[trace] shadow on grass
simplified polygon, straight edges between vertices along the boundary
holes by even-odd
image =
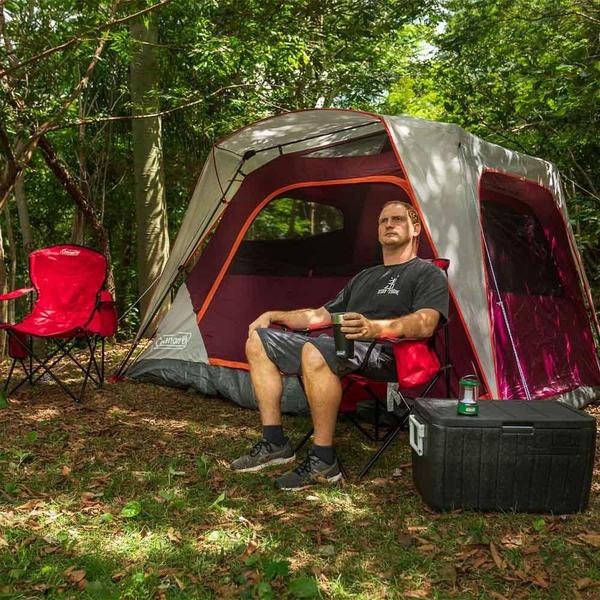
[[[290,598],[315,597],[346,598],[450,598],[518,597],[537,598],[595,597],[600,574],[595,528],[599,505],[596,487],[588,512],[566,518],[530,515],[433,514],[422,504],[413,487],[409,468],[410,452],[403,434],[366,481],[333,488],[321,487],[297,493],[275,491],[271,478],[277,473],[241,475],[230,472],[227,464],[257,438],[257,414],[222,401],[183,391],[125,381],[98,391],[91,389],[83,406],[65,399],[54,385],[42,385],[21,391],[0,414],[0,494],[0,597],[181,598]],[[346,424],[339,426],[338,448],[349,470],[356,472],[371,448]],[[310,424],[306,418],[288,418],[285,426],[292,437],[299,440]]]

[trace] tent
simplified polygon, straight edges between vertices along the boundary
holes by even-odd
[[[396,198],[413,204],[423,222],[419,256],[449,258],[451,359],[459,375],[477,373],[487,397],[506,399],[556,398],[580,407],[600,396],[600,370],[592,330],[598,326],[586,278],[570,227],[558,171],[553,164],[488,143],[453,125],[403,116],[385,116],[349,110],[318,109],[281,114],[242,128],[215,145],[201,173],[167,265],[153,289],[151,299],[133,346],[149,335],[152,340],[125,371],[127,376],[224,396],[244,406],[255,407],[244,352],[248,324],[264,310],[320,306],[361,269],[381,261],[376,232],[377,215],[385,202]],[[283,409],[301,413],[307,406],[294,378],[285,379]],[[155,331],[148,330],[152,319],[170,292],[174,300]],[[282,214],[292,225],[282,228]]]

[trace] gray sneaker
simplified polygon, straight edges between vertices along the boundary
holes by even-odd
[[[261,438],[252,448],[248,453],[238,458],[231,463],[231,467],[234,471],[241,472],[255,472],[271,466],[286,464],[294,461],[296,456],[288,440],[283,446],[279,446]]]
[[[284,474],[276,480],[275,484],[277,488],[283,490],[296,491],[305,489],[316,483],[334,483],[342,480],[342,474],[337,459],[331,465],[325,462],[310,452],[309,452],[304,462],[295,469]]]

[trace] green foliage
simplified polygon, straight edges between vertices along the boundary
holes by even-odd
[[[121,516],[125,518],[133,518],[138,516],[141,512],[141,506],[140,502],[135,500],[131,500],[124,505],[121,511]]]
[[[597,216],[600,209],[600,179],[596,165],[600,144],[598,134],[600,127],[600,74],[598,26],[600,11],[592,0],[505,0],[501,2],[462,0],[445,0],[432,18],[430,31],[424,30],[424,40],[434,49],[425,60],[413,60],[410,67],[415,80],[392,89],[389,100],[393,106],[418,113],[434,102],[434,117],[456,123],[492,142],[555,162],[566,178],[565,189],[572,222],[589,276],[595,287],[596,298],[600,298],[600,224]]]
[[[157,10],[160,89],[154,92],[163,115],[162,128],[170,238],[174,240],[202,165],[215,141],[244,125],[282,111],[319,106],[351,107],[455,122],[486,139],[555,162],[567,177],[565,190],[572,223],[596,297],[600,299],[600,177],[596,168],[599,124],[600,44],[597,33],[600,12],[594,0],[385,0],[285,0],[236,0],[212,1],[178,0]],[[138,296],[136,230],[132,175],[129,69],[133,45],[127,22],[110,30],[108,44],[82,96],[63,113],[48,139],[89,197],[108,232],[115,275],[119,313],[124,314]],[[25,107],[17,112],[4,94],[0,99],[0,115],[12,142],[46,120],[55,118],[85,71],[98,41],[97,28],[108,21],[111,1],[38,0],[10,0],[4,3],[6,37],[12,42],[17,63],[76,37],[77,42],[10,73],[10,82]],[[73,202],[36,153],[24,179],[36,247],[70,241],[75,210]],[[315,224],[324,221],[329,230],[335,229],[335,217],[311,215],[289,198],[260,215],[249,234],[250,239],[293,237],[315,232]],[[26,258],[21,242],[15,203],[9,205],[18,251],[17,286],[26,285]],[[140,320],[135,307],[120,322],[120,335],[131,336]],[[143,3],[120,3],[116,17],[121,19]],[[0,46],[0,64],[9,64],[6,43]],[[88,229],[84,243],[98,248],[98,241]],[[77,117],[89,121],[85,126],[74,126]]]

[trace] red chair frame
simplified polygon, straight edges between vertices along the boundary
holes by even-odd
[[[115,334],[117,327],[117,317],[115,303],[110,293],[103,289],[106,281],[107,261],[103,255],[86,247],[69,244],[50,247],[32,252],[29,257],[29,272],[33,287],[19,289],[0,296],[0,301],[12,300],[30,293],[35,293],[30,312],[18,323],[0,323],[0,329],[7,331],[9,342],[9,355],[13,360],[3,389],[9,396],[27,382],[33,385],[46,375],[58,384],[76,403],[83,400],[87,383],[89,379],[98,387],[102,387],[104,381],[105,349],[105,339]],[[67,357],[83,372],[84,378],[78,395],[51,370]],[[51,339],[57,348],[42,358],[34,351],[33,338]],[[73,353],[74,346],[83,340],[90,355],[86,362],[81,362]],[[25,377],[10,389],[10,383],[17,362],[21,365]],[[95,356],[100,345],[100,358]]]

